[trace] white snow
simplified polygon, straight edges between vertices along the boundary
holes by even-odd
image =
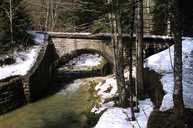
[[[150,116],[150,114],[153,110],[153,105],[150,99],[145,99],[147,100],[141,101],[139,103],[140,112],[139,113],[135,113],[136,119],[136,121],[131,121],[131,112],[130,108],[125,109],[121,108],[113,107],[110,108],[106,111],[104,113],[100,118],[100,119],[95,127],[96,128],[146,128],[149,116]]]
[[[139,101],[139,105],[140,111],[139,113],[135,113],[136,119],[136,121],[131,121],[131,115],[130,108],[125,109],[116,107],[113,107],[115,103],[112,101],[112,98],[117,96],[117,85],[116,81],[114,77],[109,77],[105,82],[101,83],[98,84],[95,88],[96,92],[97,90],[97,95],[100,97],[101,101],[98,107],[97,104],[91,111],[91,112],[100,113],[105,110],[106,110],[102,115],[99,120],[95,128],[146,128],[146,127],[150,114],[153,110],[153,103],[149,100],[151,99],[147,99],[143,101]],[[128,72],[127,73],[126,71],[125,76],[128,76]],[[111,99],[110,101],[107,100]]]
[[[0,67],[0,79],[4,79],[8,77],[20,75],[22,75],[22,76],[27,74],[27,73],[31,68],[34,64],[38,55],[40,48],[39,46],[35,46],[29,50],[25,52],[20,52],[16,54],[16,63],[15,63],[11,65],[7,65]]]
[[[144,37],[152,38],[157,39],[157,38],[166,39],[171,39],[173,38],[169,36],[157,35],[144,35]]]
[[[81,55],[74,58],[67,63],[66,66],[74,66],[78,67],[85,66],[96,66],[100,64],[101,64],[101,63],[104,58],[98,54],[81,54]]]
[[[156,71],[157,72],[161,72],[159,73],[166,72],[172,72],[172,68],[171,63],[172,61],[172,66],[173,64],[173,59],[171,60],[170,57],[171,55],[172,59],[174,55],[173,49],[174,51],[174,46],[171,46],[170,48],[163,51],[150,57],[147,60],[146,58],[145,65],[145,66],[150,68]]]
[[[95,88],[96,92],[97,90],[97,95],[100,97],[101,101],[100,106],[99,108],[95,106],[92,110],[92,112],[99,113],[109,107],[114,105],[115,103],[112,101],[109,102],[111,103],[105,103],[106,100],[111,99],[114,97],[118,96],[117,90],[118,92],[117,82],[115,78],[116,77],[112,77],[112,76],[110,77],[103,82],[100,82]],[[126,79],[128,78],[129,74],[130,73],[126,71],[129,69],[126,69],[124,75]],[[135,73],[136,71],[135,66],[133,69],[132,76],[135,77]]]
[[[4,79],[12,76],[16,76],[20,75],[23,76],[27,74],[28,72],[32,67],[36,61],[39,52],[41,48],[41,45],[44,41],[44,37],[45,35],[40,33],[30,32],[28,32],[32,34],[33,38],[37,44],[39,44],[40,45],[35,45],[28,49],[28,50],[20,52],[18,52],[15,54],[16,58],[16,63],[9,65],[5,65],[0,67],[0,79]]]
[[[113,108],[111,107],[115,105],[114,101],[109,101],[111,102],[103,103],[101,102],[99,107],[95,105],[92,109],[91,112],[98,114],[110,108]]]
[[[117,91],[117,85],[115,84],[117,84],[115,79],[114,78],[110,78],[106,80],[104,84],[100,83],[95,87],[95,91],[96,89],[98,93],[97,93],[100,97],[104,99],[111,98],[115,96]],[[107,91],[108,90],[110,91]]]
[[[28,33],[32,35],[32,37],[35,42],[35,44],[42,44],[43,43],[45,38],[45,34],[43,33],[31,31],[28,31]]]
[[[163,99],[162,104],[160,108],[160,111],[165,111],[170,109],[173,108],[173,96],[172,98],[174,85],[173,78],[173,70],[171,65],[171,61],[173,66],[174,58],[174,46],[171,46],[170,49],[165,50],[157,54],[150,57],[146,60],[145,66],[156,71],[157,72],[164,76],[162,76],[161,81],[163,85],[163,88],[166,93],[166,94]],[[183,71],[183,94],[185,106],[189,108],[193,108],[193,78],[193,39],[184,37],[182,43],[183,49],[182,47]]]
[[[99,106],[101,107],[97,107],[97,105],[95,105],[95,107],[90,111],[92,112],[99,113],[110,107],[114,106],[115,103],[112,101],[105,103],[106,100],[114,97],[117,95],[117,84],[115,79],[113,78],[109,78],[103,83],[99,83],[95,88],[95,89],[97,92],[97,96],[99,96],[101,101]]]

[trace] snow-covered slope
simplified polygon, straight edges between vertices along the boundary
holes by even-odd
[[[160,109],[161,111],[165,111],[171,109],[173,106],[173,96],[172,98],[173,92],[174,83],[173,80],[173,71],[172,67],[174,60],[174,46],[171,46],[170,48],[159,53],[150,57],[147,59],[146,60],[145,66],[150,68],[162,74],[163,75],[161,79],[162,85],[163,83],[163,88],[166,93],[162,102],[161,108]],[[185,106],[189,108],[193,108],[193,39],[191,38],[182,38],[184,39],[182,42],[183,49],[181,50],[183,51],[182,55],[183,61],[183,94],[185,105]]]
[[[36,42],[40,45],[36,45],[27,50],[28,51],[17,52],[15,56],[16,56],[16,63],[9,65],[5,65],[0,67],[0,79],[4,79],[8,77],[20,75],[22,75],[22,76],[27,74],[27,72],[31,69],[35,62],[38,56],[38,54],[40,50],[42,45],[41,44],[43,43],[44,35],[39,33],[40,34],[34,33],[33,34],[34,40],[39,42]]]
[[[27,73],[31,68],[35,62],[36,59],[38,55],[37,55],[40,49],[40,47],[38,46],[34,46],[34,47],[27,51],[23,52],[21,52],[17,53],[16,58],[16,63],[12,64],[13,65],[8,65],[0,67],[0,79],[4,79],[8,77],[19,75],[26,75]]]
[[[146,128],[146,127],[150,114],[153,110],[154,105],[153,104],[150,100],[151,99],[142,100],[144,101],[139,101],[139,105],[140,111],[139,113],[135,113],[136,119],[136,121],[131,121],[131,112],[130,108],[125,109],[123,108],[113,107],[115,103],[112,101],[108,101],[108,100],[113,98],[113,97],[117,96],[117,84],[115,78],[111,77],[104,82],[105,83],[100,83],[96,86],[95,90],[97,91],[97,95],[100,97],[101,101],[99,105],[94,107],[92,110],[92,112],[99,113],[106,109],[107,109],[102,115],[99,120],[95,128]],[[129,75],[128,74],[126,71],[125,76]]]
[[[116,92],[117,88],[116,86],[116,82],[113,78],[109,78],[105,83],[101,84],[99,84],[96,88],[97,91],[98,89],[98,94],[101,98],[102,100],[101,109],[93,108],[93,112],[98,112],[97,110],[101,111],[102,108],[102,110],[107,109],[104,113],[100,118],[100,119],[95,127],[96,128],[146,128],[146,127],[150,113],[153,111],[153,103],[148,99],[139,102],[140,113],[135,113],[137,120],[135,121],[130,121],[131,116],[130,109],[130,108],[125,109],[121,108],[113,107],[114,103],[108,104],[109,103],[104,103],[105,99],[112,98],[110,97],[116,96]],[[173,97],[172,99],[174,83],[173,82],[173,72],[172,68],[174,56],[174,46],[171,46],[170,49],[165,50],[161,52],[146,59],[145,66],[158,72],[162,74],[161,82],[162,82],[164,90],[166,93],[163,100],[162,104],[160,108],[161,111],[165,111],[171,109],[173,106]],[[183,43],[182,41],[183,47],[183,86],[184,100],[186,107],[191,108],[193,108],[193,39],[189,38],[184,38]],[[108,92],[110,93],[106,93],[106,90],[110,88],[108,87],[115,88]]]

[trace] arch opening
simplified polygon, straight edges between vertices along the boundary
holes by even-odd
[[[112,73],[113,66],[110,60],[99,51],[87,49],[82,49],[80,50],[73,51],[69,54],[66,54],[62,56],[59,60],[59,61],[56,72],[57,74],[56,76],[60,79],[74,79],[86,77],[103,76],[104,76],[108,75]]]

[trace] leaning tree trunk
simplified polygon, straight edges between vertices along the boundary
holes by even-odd
[[[175,43],[174,50],[174,83],[174,91],[173,96],[174,106],[174,110],[175,114],[179,117],[183,117],[184,111],[183,93],[182,80],[182,34],[182,28],[181,19],[180,10],[179,5],[180,7],[179,1],[181,0],[174,0],[174,39]]]
[[[141,96],[145,95],[144,94],[144,90],[143,73],[143,0],[137,0],[136,3],[136,19],[137,17],[136,22],[136,79],[135,84],[137,85],[135,85],[137,89],[136,88],[136,93],[139,93],[135,95],[142,97]]]
[[[111,16],[112,23],[113,37],[112,37],[114,53],[114,60],[115,72],[116,78],[118,89],[119,96],[118,105],[121,106],[125,106],[127,101],[126,92],[125,84],[124,71],[124,66],[123,51],[122,34],[121,24],[120,17],[120,5],[119,0],[112,0],[112,18]]]
[[[132,58],[132,52],[133,40],[134,22],[135,10],[134,3],[135,5],[134,0],[128,0],[129,4],[129,31],[128,29],[129,37],[130,38],[128,44],[129,45],[124,45],[127,47],[125,48],[126,50],[127,59],[128,69],[129,74],[128,79],[128,86],[127,91],[128,89],[128,95],[130,103],[129,102],[131,109],[131,116],[132,120],[135,120],[134,107],[133,96],[134,98],[134,88],[132,74],[132,69],[133,65]]]

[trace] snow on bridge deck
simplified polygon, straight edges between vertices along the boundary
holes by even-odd
[[[110,33],[100,33],[96,34],[88,33],[71,33],[55,32],[48,32],[46,33],[50,36],[48,37],[55,38],[65,38],[80,39],[93,39],[104,40],[108,40],[112,38],[112,34]],[[173,43],[173,38],[169,36],[153,35],[144,35],[144,42],[164,42]],[[123,38],[128,39],[130,38],[129,34],[123,34]],[[135,40],[136,36],[134,34],[133,40]]]

